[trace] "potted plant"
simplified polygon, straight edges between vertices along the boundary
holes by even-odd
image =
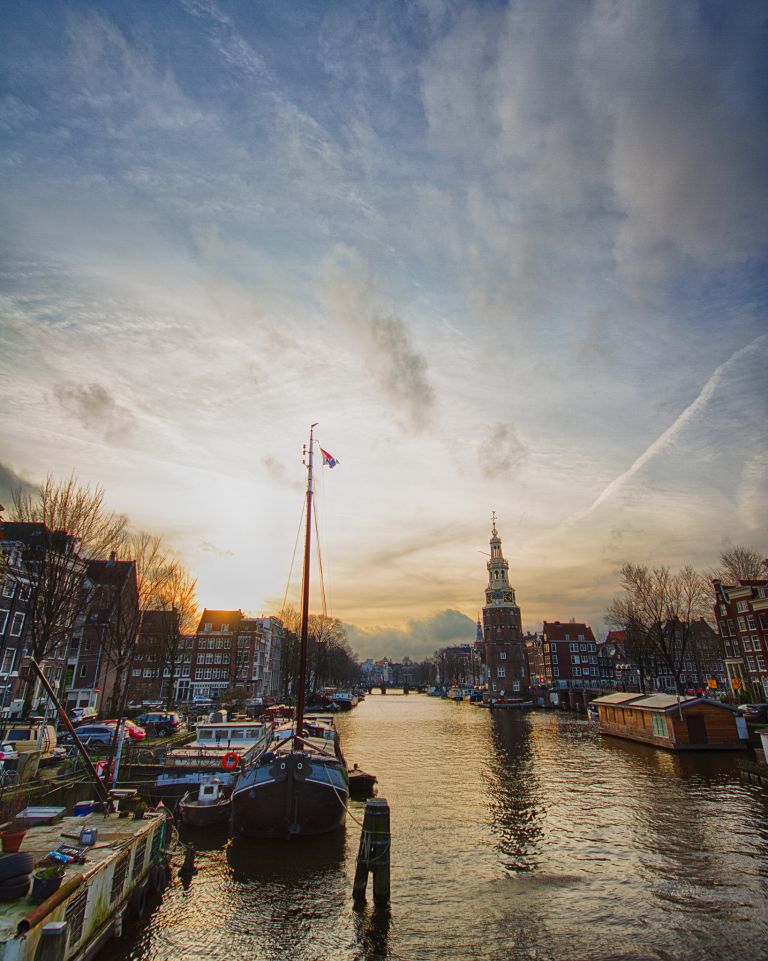
[[[17,819],[6,825],[4,829],[0,834],[0,841],[2,844],[2,849],[4,853],[14,853],[19,851],[22,842],[27,830],[27,822]]]
[[[147,805],[141,800],[134,808],[133,812],[133,816],[135,820],[142,820],[147,810]]]
[[[51,865],[53,866],[39,867],[34,871],[31,896],[33,900],[41,902],[46,900],[50,897],[57,891],[61,884],[64,873],[64,865]]]

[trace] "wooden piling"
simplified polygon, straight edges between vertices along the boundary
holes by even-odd
[[[34,961],[63,961],[67,944],[67,931],[68,925],[66,921],[49,922],[43,926],[42,933]]]
[[[353,886],[353,899],[357,902],[365,902],[367,883],[369,873],[373,875],[373,896],[375,904],[387,904],[390,899],[390,849],[391,845],[390,822],[390,811],[388,803],[384,798],[367,800]]]

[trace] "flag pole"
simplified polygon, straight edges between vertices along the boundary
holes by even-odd
[[[308,458],[306,462],[308,473],[306,495],[306,522],[302,585],[301,626],[300,631],[300,652],[299,675],[294,739],[301,741],[302,736],[306,694],[306,686],[310,577],[312,511],[313,489],[313,432],[318,423],[313,423],[310,428],[310,434],[308,450]]]

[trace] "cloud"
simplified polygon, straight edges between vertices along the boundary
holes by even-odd
[[[397,659],[405,655],[420,659],[430,656],[439,648],[450,645],[475,642],[476,622],[457,610],[447,609],[427,617],[410,620],[404,628],[377,627],[365,629],[349,624],[345,625],[350,645],[360,658],[388,656]]]
[[[508,424],[499,424],[487,430],[485,439],[478,445],[478,458],[481,469],[486,476],[492,479],[501,477],[509,478],[515,475],[526,461],[528,454],[528,448],[518,437],[513,426]]]
[[[706,408],[719,388],[726,373],[746,356],[759,349],[768,341],[768,335],[761,335],[735,352],[715,369],[696,397],[678,416],[673,423],[654,440],[634,461],[629,467],[606,486],[588,508],[573,515],[546,536],[551,537],[559,534],[569,527],[586,518],[624,486],[627,482],[653,459],[673,444],[679,435],[698,414]]]
[[[0,462],[0,503],[6,508],[6,520],[12,501],[12,492],[19,489],[26,494],[33,494],[38,491],[38,487],[25,480],[9,466]]]
[[[416,431],[425,429],[431,416],[435,400],[425,355],[414,345],[411,334],[401,318],[379,307],[374,275],[356,251],[338,247],[326,259],[324,264],[325,282],[324,295],[326,306],[331,316],[353,335],[363,350],[368,364],[380,389],[394,406],[394,412],[404,415],[409,426]]]
[[[107,389],[95,382],[87,385],[59,384],[54,386],[54,393],[62,408],[77,419],[83,427],[90,431],[98,432],[108,443],[119,444],[127,442],[136,428],[136,420],[132,412],[117,402]]]
[[[205,540],[201,542],[201,549],[205,552],[213,553],[220,557],[230,556],[231,557],[235,556],[234,552],[227,549],[219,548],[215,545]]]

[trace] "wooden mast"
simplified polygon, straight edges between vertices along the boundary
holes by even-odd
[[[301,621],[300,636],[300,656],[297,703],[295,723],[295,738],[300,742],[302,737],[306,692],[307,657],[310,580],[311,537],[313,488],[313,431],[317,423],[313,423],[310,428],[310,433],[307,464],[308,476],[306,494],[306,525],[302,585]]]

